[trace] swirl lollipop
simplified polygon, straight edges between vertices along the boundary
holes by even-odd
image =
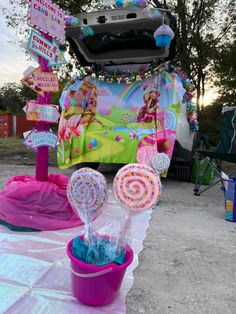
[[[108,190],[106,180],[104,176],[99,172],[89,168],[81,168],[81,169],[73,173],[67,187],[67,196],[70,203],[74,210],[81,218],[85,223],[85,238],[90,245],[91,242],[92,234],[92,230],[91,221],[97,218],[105,204],[107,200]]]
[[[121,168],[118,172],[114,180],[113,187],[114,193],[119,201],[125,208],[134,212],[138,212],[149,209],[156,204],[160,196],[161,192],[161,184],[159,176],[152,168],[144,164],[130,164]]]
[[[155,155],[152,161],[152,166],[154,170],[160,174],[161,174],[168,170],[168,169],[170,165],[170,159],[167,154],[163,153],[157,153],[159,154]]]
[[[120,231],[119,239],[118,244],[118,252],[120,252],[124,249],[125,245],[125,237],[130,225],[132,217],[132,214],[141,212],[141,211],[149,209],[154,206],[157,202],[160,196],[161,192],[161,184],[159,176],[152,168],[144,164],[130,164],[125,166],[120,169],[115,177],[113,184],[113,189],[115,195],[119,201],[128,212],[128,217],[126,218]]]
[[[156,146],[144,146],[140,148],[139,147],[137,154],[137,159],[138,163],[145,164],[149,166],[151,166],[152,160],[157,153],[157,149]]]

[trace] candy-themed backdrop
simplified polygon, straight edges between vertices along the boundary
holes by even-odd
[[[84,162],[127,163],[137,162],[136,157],[138,150],[145,146],[149,147],[153,147],[160,152],[165,152],[171,159],[175,141],[178,115],[180,111],[180,105],[185,91],[180,78],[177,73],[164,71],[161,74],[145,80],[134,82],[130,84],[122,83],[110,83],[95,79],[90,76],[82,80],[75,79],[70,87],[66,88],[63,92],[60,100],[60,104],[63,110],[60,121],[58,134],[59,138],[58,155],[58,163],[60,168],[67,168],[77,163]]]

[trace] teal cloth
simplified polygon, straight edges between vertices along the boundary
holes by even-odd
[[[90,264],[99,266],[103,266],[110,263],[114,263],[120,265],[125,262],[125,253],[124,249],[118,256],[117,251],[117,247],[115,243],[107,239],[102,238],[98,238],[94,239],[94,244],[89,248],[87,244],[82,240],[78,237],[73,240],[72,249],[72,254],[81,261]]]

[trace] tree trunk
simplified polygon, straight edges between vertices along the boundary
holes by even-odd
[[[177,13],[179,16],[179,31],[180,35],[178,39],[177,45],[179,46],[178,53],[179,51],[179,59],[180,59],[183,70],[187,73],[188,77],[190,74],[190,65],[188,47],[188,37],[187,14],[187,10],[185,0],[178,0],[177,3]]]

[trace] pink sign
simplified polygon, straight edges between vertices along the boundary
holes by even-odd
[[[34,27],[43,32],[53,37],[58,40],[63,44],[65,40],[65,14],[63,10],[59,8],[56,4],[48,0],[30,0],[29,8],[28,13],[28,24],[32,27]]]
[[[52,123],[56,123],[60,117],[60,114],[57,106],[53,105],[40,104],[36,102],[32,101],[27,101],[26,106],[26,116],[27,120],[32,121],[38,121]]]

